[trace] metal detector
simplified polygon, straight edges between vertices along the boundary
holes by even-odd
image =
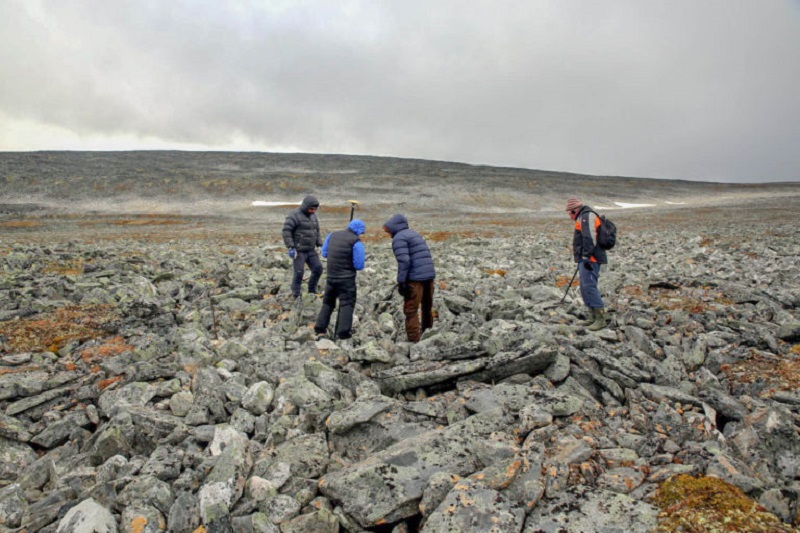
[[[571,287],[574,280],[578,273],[578,270],[580,266],[580,263],[579,263],[570,281],[567,285],[567,288],[564,294],[564,295],[559,303],[559,305],[563,304],[564,301]]]
[[[355,200],[347,200],[350,204],[351,208],[350,213],[350,221],[352,221],[354,217],[354,212],[356,208],[359,204],[359,202]]]
[[[336,308],[337,315],[334,328],[334,332],[332,338],[336,339],[336,334],[339,328],[340,308],[340,304],[337,297]],[[357,207],[360,203],[359,201],[350,199],[352,200],[348,200],[351,208],[350,211],[350,221],[352,221],[354,217],[354,212]]]

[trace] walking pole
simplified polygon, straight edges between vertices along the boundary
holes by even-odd
[[[580,264],[578,264],[578,268],[577,266],[575,272],[573,275],[569,283],[567,284],[567,288],[564,295],[559,303],[559,305],[563,303],[568,293],[569,289],[570,289],[575,278],[578,272],[578,271]]]

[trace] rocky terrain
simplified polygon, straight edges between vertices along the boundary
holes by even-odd
[[[165,153],[0,154],[0,335],[0,531],[485,532],[797,531],[800,515],[800,278],[796,266],[800,251],[800,184],[745,186],[588,176],[396,159],[262,154]],[[311,326],[321,303],[316,295],[289,298],[289,262],[278,233],[287,208],[253,208],[250,200],[295,201],[310,191],[323,201],[319,216],[326,231],[344,228],[349,216],[348,197],[361,200],[358,215],[367,221],[367,269],[359,274],[354,338],[346,341],[315,340]],[[573,194],[594,205],[648,204],[652,207],[608,210],[621,234],[600,284],[612,324],[595,334],[575,325],[585,312],[571,278],[571,227],[561,205]],[[437,264],[436,324],[416,345],[405,342],[390,241],[378,228],[393,212],[404,212],[428,241]]]

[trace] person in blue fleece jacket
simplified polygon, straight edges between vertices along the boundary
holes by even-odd
[[[356,283],[356,277],[357,271],[363,270],[365,265],[365,248],[359,237],[365,232],[365,225],[362,220],[354,219],[348,225],[346,229],[334,232],[328,235],[323,244],[321,252],[323,257],[327,258],[327,278],[321,308],[314,327],[315,332],[319,337],[327,335],[330,319],[338,299],[339,309],[335,337],[339,339],[349,339],[352,335],[352,325],[354,308],[357,296]]]

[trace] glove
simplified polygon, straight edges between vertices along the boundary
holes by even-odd
[[[589,271],[592,271],[593,269],[592,265],[590,261],[584,261],[583,264],[584,268]]]
[[[288,254],[291,259],[294,259],[296,256],[296,251],[293,247],[288,250]]]
[[[398,283],[398,285],[397,289],[399,294],[404,298],[406,298],[410,293],[410,287],[407,283],[401,282],[402,283]]]

